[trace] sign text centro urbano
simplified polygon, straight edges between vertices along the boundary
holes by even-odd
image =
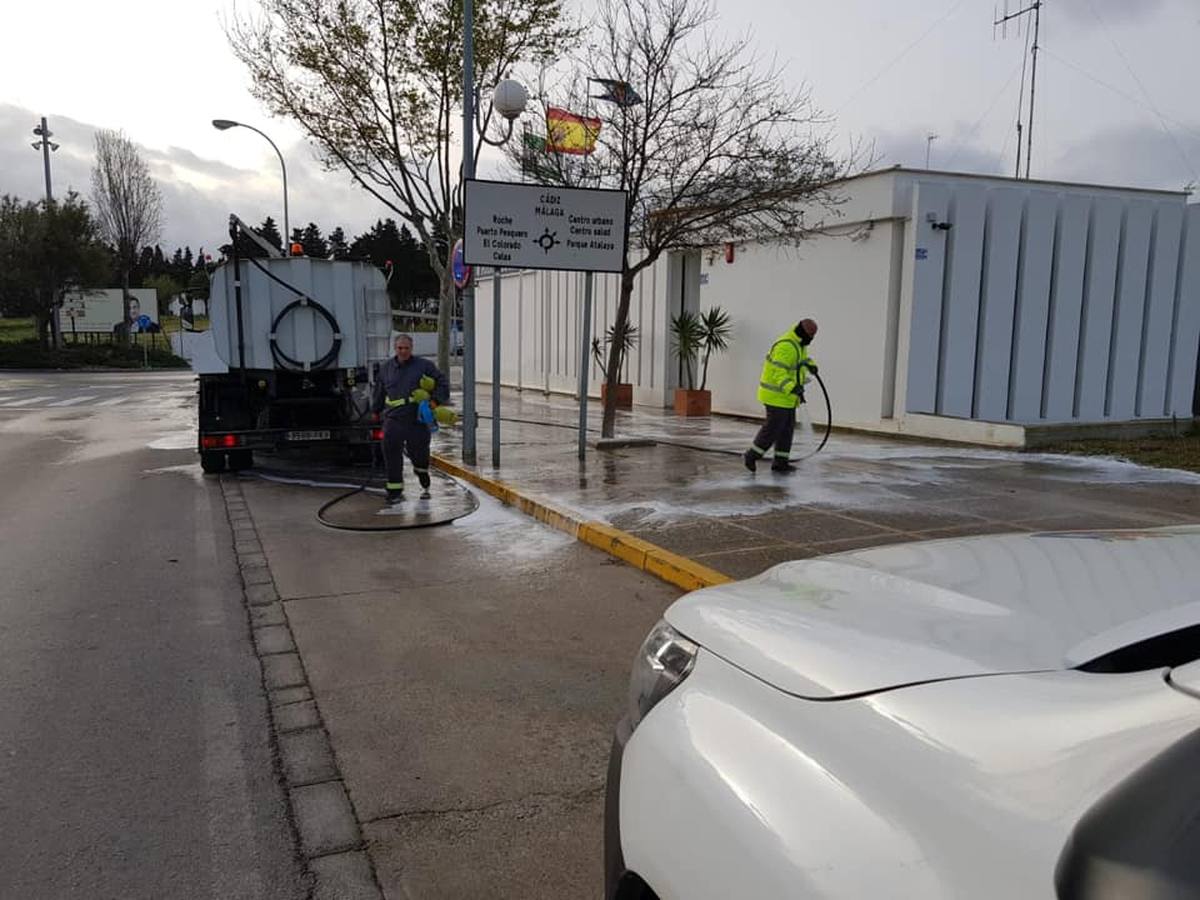
[[[625,253],[626,191],[587,189],[476,180],[467,180],[465,194],[464,260],[467,264],[493,267],[548,269],[573,271],[622,272]]]

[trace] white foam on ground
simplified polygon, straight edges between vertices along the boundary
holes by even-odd
[[[553,529],[503,504],[481,491],[475,491],[480,507],[473,513],[456,520],[449,526],[480,552],[500,559],[531,560],[549,556],[562,550],[575,542],[571,536]]]

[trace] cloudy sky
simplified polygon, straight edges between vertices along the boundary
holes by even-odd
[[[277,161],[267,143],[245,128],[219,133],[208,123],[218,116],[252,123],[273,135],[288,160],[292,225],[315,220],[327,231],[340,224],[353,236],[386,211],[340,175],[322,172],[293,125],[268,118],[248,92],[246,75],[228,49],[222,23],[234,10],[233,0],[126,0],[118,4],[80,0],[9,4],[3,17],[9,39],[0,60],[0,191],[34,199],[42,193],[42,167],[29,130],[46,114],[60,148],[52,157],[55,193],[72,186],[87,194],[95,127],[123,128],[142,148],[165,195],[164,245],[216,246],[231,210],[252,222],[282,217]],[[1015,163],[1015,123],[1024,39],[1011,25],[1006,40],[991,24],[1005,0],[715,0],[722,30],[750,33],[764,57],[775,56],[791,82],[806,82],[819,106],[834,117],[839,141],[872,140],[882,164],[924,165],[928,133],[939,135],[932,145],[932,167],[1009,175]],[[1033,177],[1173,189],[1200,181],[1200,71],[1200,5],[1193,0],[1046,0],[1043,11],[1033,158]],[[238,10],[251,10],[257,0],[238,0]]]

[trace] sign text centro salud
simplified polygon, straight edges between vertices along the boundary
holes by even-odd
[[[571,188],[477,180],[467,180],[465,198],[464,260],[467,264],[507,268],[530,268],[575,271],[620,272],[624,266],[626,195],[624,191]]]

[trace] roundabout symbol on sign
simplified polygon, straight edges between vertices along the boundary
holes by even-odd
[[[542,235],[538,238],[536,242],[544,251],[547,255],[556,246],[560,243],[557,238],[557,232],[552,232],[547,228]]]

